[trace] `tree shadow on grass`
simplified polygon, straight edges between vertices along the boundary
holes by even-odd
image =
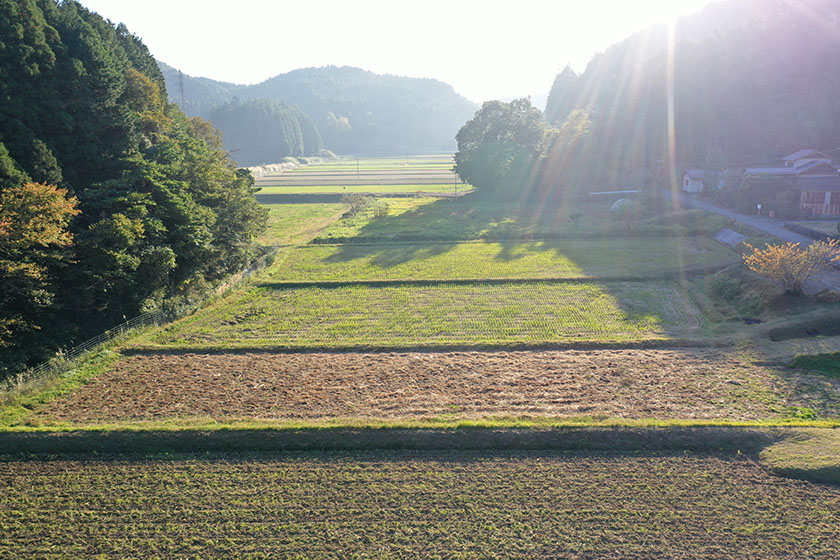
[[[657,336],[671,337],[676,333],[700,333],[706,322],[684,289],[688,283],[681,277],[686,249],[685,240],[679,237],[662,238],[650,243],[637,232],[622,233],[621,226],[610,219],[608,202],[587,206],[580,220],[570,220],[570,214],[578,212],[581,207],[560,203],[521,203],[496,201],[471,195],[455,200],[440,200],[397,215],[376,218],[361,228],[358,234],[322,258],[325,264],[347,263],[362,260],[373,268],[390,269],[418,260],[417,272],[423,269],[422,261],[450,253],[465,242],[493,244],[496,251],[492,258],[499,263],[512,263],[537,253],[552,253],[557,263],[558,276],[543,267],[530,274],[520,268],[512,277],[548,281],[589,278],[593,286],[593,297],[608,297],[620,316],[630,324],[656,325]],[[499,275],[488,274],[485,252],[484,269],[470,275],[468,262],[453,260],[459,278],[491,278]],[[407,280],[442,280],[422,274],[407,270]],[[691,263],[701,265],[705,262],[702,254],[692,256]],[[400,280],[385,272],[388,280]]]
[[[474,194],[455,199],[441,199],[430,204],[397,215],[374,218],[335,252],[324,260],[329,263],[347,262],[361,258],[368,258],[372,264],[385,268],[396,266],[413,260],[437,256],[451,250],[461,243],[479,241],[499,243],[502,249],[497,258],[501,260],[516,260],[523,256],[516,251],[524,244],[532,244],[534,239],[553,236],[563,238],[579,235],[598,236],[598,229],[590,228],[581,231],[569,222],[567,209],[558,207],[547,211],[536,212],[533,204],[520,204],[478,197]]]

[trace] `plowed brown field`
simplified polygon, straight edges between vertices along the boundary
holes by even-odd
[[[49,403],[36,413],[43,421],[108,422],[198,417],[280,419],[386,418],[391,419],[455,417],[460,418],[536,416],[746,420],[780,418],[791,405],[810,407],[824,415],[840,415],[840,383],[801,375],[753,363],[749,358],[720,350],[703,349],[409,353],[301,353],[157,354],[129,356],[75,392]]]
[[[67,460],[0,460],[0,558],[391,558],[666,559],[837,559],[840,555],[840,487],[781,479],[767,474],[752,458],[737,454],[429,452],[394,452],[176,455],[162,458],[141,456],[106,459],[84,456]]]

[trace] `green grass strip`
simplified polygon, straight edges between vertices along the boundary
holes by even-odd
[[[840,483],[840,430],[801,430],[761,451],[760,461],[774,473],[784,476],[822,482]]]
[[[791,363],[792,367],[809,370],[835,379],[840,379],[840,353],[823,353],[811,355],[797,355]]]

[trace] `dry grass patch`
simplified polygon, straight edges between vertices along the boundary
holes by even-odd
[[[362,418],[407,419],[522,417],[563,417],[756,420],[781,419],[806,408],[821,417],[840,417],[840,387],[813,384],[814,378],[755,364],[744,356],[711,349],[680,349],[672,350],[606,350],[584,351],[409,353],[327,353],[159,354],[130,356],[87,385],[38,409],[29,420],[36,423],[70,422],[83,424],[195,418],[235,419],[240,418],[306,420]]]

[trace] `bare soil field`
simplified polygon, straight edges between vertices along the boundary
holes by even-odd
[[[0,557],[7,558],[278,558],[403,558],[734,559],[835,559],[840,557],[840,487],[776,478],[759,466],[753,456],[731,453],[657,453],[398,451],[240,454],[220,453],[26,459],[1,458],[0,465]]]
[[[65,395],[36,411],[33,420],[45,424],[56,422],[87,423],[196,418],[233,419],[240,418],[310,420],[361,418],[411,419],[557,416],[562,417],[760,420],[784,418],[794,406],[811,408],[820,416],[840,416],[840,381],[754,363],[749,357],[717,349],[648,349],[640,350],[542,351],[417,353],[167,353],[131,355],[72,394]]]

